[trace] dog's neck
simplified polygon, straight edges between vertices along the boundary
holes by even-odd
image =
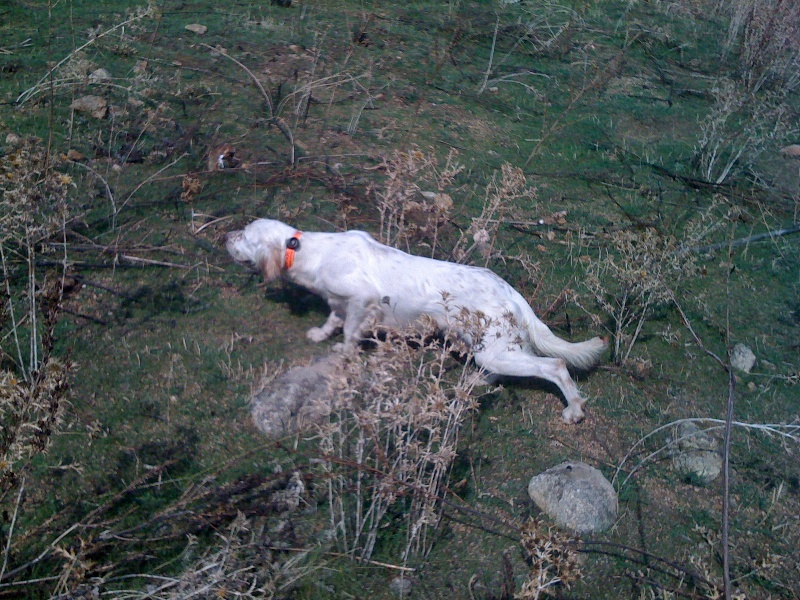
[[[287,241],[284,262],[284,269],[288,271],[293,265],[296,251],[300,248],[300,237],[302,236],[302,232],[296,231],[294,235]]]

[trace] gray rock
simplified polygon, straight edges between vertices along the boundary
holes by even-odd
[[[750,348],[744,344],[738,343],[734,347],[731,354],[731,364],[733,367],[749,374],[756,361],[756,357]]]
[[[331,384],[343,366],[343,356],[338,353],[332,353],[309,365],[293,367],[270,382],[251,398],[251,412],[256,426],[268,437],[274,439],[303,429],[328,417],[331,411]]]
[[[560,526],[583,534],[604,531],[613,525],[616,519],[618,510],[618,498],[615,489],[599,470],[581,462],[565,462],[533,477],[528,485],[528,493],[537,506]]]
[[[412,581],[406,575],[393,578],[389,585],[390,592],[394,595],[400,597],[405,597],[411,594],[412,587]]]
[[[673,468],[690,482],[705,485],[711,482],[718,477],[722,469],[722,458],[719,452],[717,440],[698,426],[695,422],[680,422],[675,429],[672,451]]]
[[[111,79],[111,75],[106,69],[102,68],[98,68],[89,74],[89,79],[93,82],[97,82],[109,80]]]
[[[98,119],[104,119],[108,112],[108,103],[103,97],[90,95],[75,99],[69,107],[77,112],[86,113]]]
[[[198,35],[203,35],[209,30],[205,25],[199,24],[193,23],[195,24],[189,24],[185,25],[185,29]]]

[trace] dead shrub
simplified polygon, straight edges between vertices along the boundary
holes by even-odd
[[[672,297],[670,293],[694,268],[693,255],[679,252],[679,243],[674,236],[663,234],[652,228],[642,230],[618,231],[608,235],[608,249],[596,259],[587,262],[585,285],[602,310],[611,317],[614,341],[613,352],[615,362],[622,363],[627,361],[647,319],[656,307],[670,301]]]
[[[785,92],[793,91],[800,83],[800,4],[792,0],[721,0],[720,7],[730,15],[729,31],[725,44],[727,52],[731,50],[738,41],[738,50],[744,85],[749,91],[756,92],[768,84]]]
[[[0,357],[4,366],[0,373],[0,502],[18,482],[18,473],[31,457],[45,451],[59,424],[64,399],[67,393],[70,364],[59,360],[51,355],[64,287],[64,276],[50,275],[36,263],[51,251],[48,242],[54,238],[62,237],[67,216],[67,196],[72,183],[70,176],[58,170],[58,160],[51,156],[37,139],[19,140],[11,152],[0,159],[0,266],[4,282],[0,291]]]
[[[509,217],[513,217],[522,201],[536,199],[536,189],[529,187],[521,169],[505,163],[484,188],[480,215],[471,218],[469,226],[463,226],[457,236],[451,236],[451,244],[441,236],[443,228],[454,219],[458,212],[452,197],[454,180],[464,167],[456,162],[457,152],[451,151],[441,167],[432,152],[425,153],[416,147],[406,152],[395,151],[391,158],[384,158],[381,168],[385,174],[385,184],[371,188],[380,218],[380,242],[408,251],[413,247],[429,247],[431,256],[462,263],[471,262],[476,250],[480,255],[479,261],[486,266],[491,259],[499,257],[498,234],[501,224]]]
[[[699,176],[705,181],[720,185],[735,174],[745,171],[753,171],[756,161],[775,139],[784,139],[796,130],[790,120],[791,111],[780,94],[756,95],[731,79],[720,78],[711,90],[716,100],[708,115],[700,124],[701,135],[695,149],[694,164]]]
[[[414,147],[407,151],[394,151],[390,158],[384,157],[380,168],[385,174],[385,184],[379,188],[372,186],[369,191],[375,198],[380,220],[379,238],[384,244],[408,250],[414,245],[424,244],[430,247],[432,256],[436,251],[439,229],[450,216],[453,206],[452,197],[446,192],[463,168],[456,160],[457,152],[450,151],[442,168],[432,152],[426,153]]]
[[[319,465],[327,482],[328,510],[332,532],[343,552],[361,559],[368,559],[374,552],[380,531],[387,523],[387,513],[401,514],[406,527],[406,542],[402,555],[405,562],[411,555],[425,556],[433,544],[428,533],[439,524],[441,506],[464,421],[478,406],[472,391],[478,380],[470,368],[453,358],[452,353],[460,350],[468,360],[469,352],[456,338],[442,339],[435,336],[430,325],[417,332],[386,331],[385,339],[375,340],[376,349],[353,357],[345,364],[345,380],[340,386],[330,422],[320,427],[316,439],[322,459]],[[480,337],[481,317],[465,314],[459,327]]]

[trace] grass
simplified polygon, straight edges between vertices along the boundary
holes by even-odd
[[[440,523],[428,537],[429,553],[403,563],[406,515],[398,506],[386,511],[369,563],[345,559],[326,531],[317,447],[301,435],[270,443],[250,423],[246,398],[265,367],[299,364],[323,352],[305,340],[304,331],[325,318],[321,304],[296,289],[262,288],[257,278],[231,263],[220,243],[223,234],[259,215],[280,218],[307,229],[361,228],[380,235],[380,191],[386,188],[385,160],[416,148],[444,165],[452,149],[463,168],[446,187],[454,205],[437,231],[437,252],[444,257],[481,213],[488,186],[506,164],[521,168],[536,193],[514,199],[499,226],[491,268],[509,280],[560,335],[576,340],[615,332],[614,322],[585,284],[587,267],[614,250],[614,236],[649,231],[702,245],[745,237],[798,222],[797,165],[777,151],[797,138],[798,99],[769,80],[747,100],[784,108],[782,127],[764,133],[719,185],[706,181],[698,160],[702,129],[714,113],[717,81],[746,79],[737,49],[722,55],[731,3],[697,1],[619,2],[608,0],[537,5],[458,1],[441,3],[297,2],[290,9],[272,3],[71,2],[10,2],[0,12],[0,157],[11,157],[21,137],[56,159],[50,168],[69,177],[66,223],[35,246],[37,282],[60,280],[65,244],[68,261],[63,309],[53,331],[52,356],[74,365],[61,421],[45,452],[16,457],[16,482],[2,489],[0,594],[45,598],[97,587],[112,596],[141,598],[158,580],[163,598],[200,590],[203,572],[214,572],[212,590],[298,598],[385,597],[399,566],[414,567],[412,597],[509,598],[520,592],[531,569],[519,539],[534,510],[525,491],[529,477],[566,459],[585,459],[611,477],[623,457],[649,432],[680,418],[725,416],[727,375],[700,350],[669,302],[646,314],[626,361],[609,362],[579,381],[590,401],[585,422],[575,428],[560,424],[558,400],[536,384],[510,385],[480,399],[481,410],[463,427]],[[683,280],[679,302],[706,346],[724,357],[727,338],[750,345],[759,359],[753,374],[737,374],[736,421],[785,424],[797,420],[798,243],[796,235],[695,256],[698,272]],[[689,571],[721,587],[719,481],[702,488],[680,481],[665,459],[648,461],[621,489],[621,517],[614,529],[577,545],[583,578],[558,593],[569,598],[669,597],[671,592],[714,597]],[[732,451],[731,576],[750,598],[791,598],[800,595],[791,565],[798,538],[797,445],[736,427]],[[0,369],[20,372],[8,306],[25,307],[29,272],[21,241],[0,230],[7,263],[0,315]],[[244,168],[209,173],[207,152],[227,142]],[[69,109],[75,98],[101,95],[111,108],[103,119]],[[723,141],[747,124],[753,112],[742,108],[717,130]],[[286,500],[294,472],[305,484],[302,507],[290,509]],[[413,229],[406,238],[414,253],[431,254],[429,240]],[[656,435],[631,459],[634,464],[664,444]],[[30,332],[26,321],[15,328],[25,348]],[[415,183],[432,191],[437,178],[427,174]],[[191,22],[209,27],[202,37],[184,29]],[[563,220],[537,224],[563,210]],[[101,67],[111,78],[91,77]]]

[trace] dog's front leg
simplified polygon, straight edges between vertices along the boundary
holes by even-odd
[[[344,325],[344,320],[342,317],[343,312],[339,306],[332,306],[331,311],[325,323],[320,327],[314,327],[308,330],[306,335],[309,340],[319,343],[329,338]]]
[[[362,332],[367,322],[374,311],[375,304],[369,300],[359,299],[352,299],[347,302],[346,314],[343,325],[344,343],[334,345],[334,350],[340,351],[354,349],[362,339]]]

